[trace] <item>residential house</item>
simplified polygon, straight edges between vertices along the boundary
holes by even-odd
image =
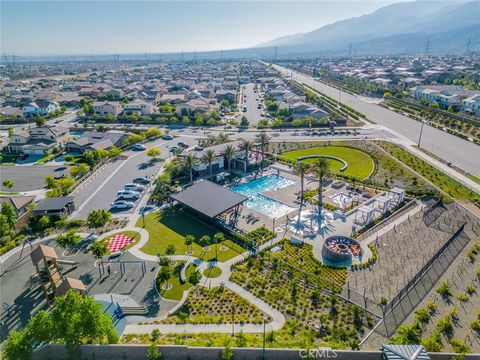
[[[472,96],[462,100],[462,111],[479,116],[480,116],[480,94],[476,94]]]
[[[110,115],[115,116],[119,115],[122,111],[122,106],[119,102],[109,101],[98,101],[94,103],[93,103],[92,107],[95,114],[100,115]]]
[[[35,115],[41,116],[48,115],[48,114],[60,109],[60,105],[56,102],[47,100],[37,99],[39,100],[34,101],[23,107],[23,112],[24,116],[37,116]]]
[[[167,94],[163,94],[160,99],[160,104],[171,103],[171,104],[175,104],[184,103],[186,100],[185,94],[180,94],[174,93],[176,94],[170,93],[165,93]]]
[[[77,153],[83,153],[87,151],[101,150],[106,150],[114,146],[119,147],[123,146],[125,140],[129,135],[123,131],[111,130],[106,132],[88,131],[86,132],[79,138],[71,140],[66,144],[67,151]]]
[[[292,113],[292,117],[295,119],[303,119],[307,117],[311,117],[316,119],[320,119],[325,117],[329,114],[324,111],[308,104],[306,103],[300,102],[290,106],[290,109]]]
[[[150,103],[140,100],[137,100],[130,102],[123,107],[123,113],[126,114],[151,115],[154,111],[154,106]]]
[[[236,101],[237,96],[237,92],[233,90],[218,90],[215,95],[215,97],[219,103],[220,102],[223,100],[227,100],[231,104],[235,103]]]
[[[197,112],[206,113],[215,110],[219,110],[219,106],[214,99],[212,103],[209,99],[201,98],[193,99],[182,104],[176,105],[176,110],[177,114],[183,114],[186,112],[191,114]]]
[[[75,208],[74,197],[70,196],[65,196],[61,197],[55,197],[47,198],[41,201],[36,208],[32,209],[33,213],[39,216],[47,216],[62,217],[60,218],[66,217],[74,212]]]
[[[43,127],[35,127],[20,133],[16,133],[10,137],[10,142],[5,148],[6,151],[12,153],[21,153],[31,155],[43,155],[46,150],[50,151],[57,147],[63,148],[67,144],[69,136],[69,129],[57,126],[54,127],[48,126]]]
[[[28,196],[15,195],[11,196],[0,196],[0,204],[3,204],[3,202],[7,202],[11,204],[18,218],[19,218],[25,214],[28,210],[30,204],[33,204],[35,197],[36,196]]]

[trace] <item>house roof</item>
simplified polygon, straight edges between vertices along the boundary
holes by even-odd
[[[382,352],[384,356],[387,360],[430,360],[430,358],[424,347],[420,345],[394,345],[388,344],[390,345],[382,345]]]
[[[38,205],[34,210],[34,212],[47,211],[51,211],[60,210],[64,209],[66,205],[74,201],[74,197],[70,196],[64,196],[62,197],[57,197],[47,198],[41,201]]]
[[[236,192],[207,180],[200,180],[189,187],[178,193],[171,196],[173,200],[177,201],[190,208],[211,218],[213,218],[234,207],[242,203],[249,198]]]
[[[35,198],[35,196],[0,196],[0,203],[2,203],[5,201],[7,201],[11,203],[17,211],[23,207],[31,203]]]

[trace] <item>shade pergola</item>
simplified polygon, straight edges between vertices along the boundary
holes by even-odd
[[[81,280],[67,277],[56,289],[56,296],[62,296],[66,294],[69,290],[74,290],[79,292],[83,294],[86,294],[87,290],[84,284]]]
[[[249,198],[236,192],[207,180],[200,180],[189,187],[178,193],[170,196],[174,200],[189,208],[210,218],[214,218],[223,213],[231,209],[240,205]]]

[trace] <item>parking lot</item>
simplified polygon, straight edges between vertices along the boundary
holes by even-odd
[[[6,179],[12,179],[15,184],[11,191],[20,192],[29,191],[42,189],[45,184],[45,177],[49,175],[55,176],[60,175],[64,172],[62,169],[63,165],[56,166],[42,165],[24,165],[20,166],[0,166],[0,178],[2,183]],[[1,191],[9,191],[5,188],[0,184]]]
[[[151,162],[145,151],[128,151],[124,153],[129,158],[122,160],[118,160],[108,164],[103,167],[74,192],[76,210],[73,216],[74,218],[85,219],[90,211],[96,209],[110,209],[112,203],[117,197],[117,192],[124,189],[125,184],[132,183],[133,179],[139,177],[144,177],[151,178],[157,173],[163,162]],[[197,143],[194,138],[178,137],[173,140],[166,140],[160,139],[145,145],[149,148],[155,146],[161,151],[160,158],[168,158],[170,155],[169,150],[172,146],[176,146],[180,142],[184,142],[192,145]],[[129,214],[135,211],[143,195],[147,191],[144,191],[133,208],[125,210],[116,210],[112,212],[115,214]]]

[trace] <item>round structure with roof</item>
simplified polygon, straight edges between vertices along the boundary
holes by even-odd
[[[323,245],[322,251],[322,255],[324,259],[329,263],[334,264],[343,264],[352,261],[352,256],[358,257],[362,255],[361,245],[355,240],[349,237],[345,236],[331,236],[326,239]]]

